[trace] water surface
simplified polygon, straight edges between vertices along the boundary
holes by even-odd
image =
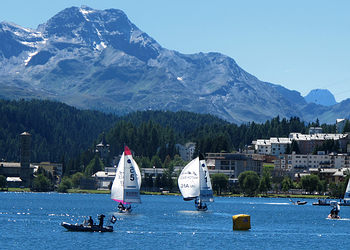
[[[195,211],[193,202],[186,202],[179,196],[141,196],[142,204],[135,205],[132,214],[117,214],[117,202],[110,200],[109,195],[97,194],[24,193],[15,193],[1,192],[0,197],[0,249],[165,249],[284,249],[309,248],[346,249],[350,244],[350,207],[342,207],[340,212],[341,220],[330,220],[326,218],[331,208],[311,205],[315,200],[307,199],[308,204],[301,206],[292,205],[288,199],[272,198],[215,197],[215,202],[210,204],[208,212],[199,212]],[[117,218],[114,233],[69,232],[60,226],[60,222],[80,223],[91,214],[97,223],[97,214],[105,214],[107,218],[114,214]],[[248,231],[232,231],[232,215],[241,214],[250,214],[252,229]]]

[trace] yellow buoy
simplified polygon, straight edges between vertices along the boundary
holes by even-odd
[[[233,224],[233,230],[247,230],[251,229],[250,220],[250,215],[243,214],[240,214],[232,216]]]

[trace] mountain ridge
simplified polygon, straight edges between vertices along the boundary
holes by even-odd
[[[176,111],[181,110],[202,113],[214,114],[228,121],[238,123],[254,121],[263,122],[276,116],[287,117],[297,116],[303,119],[310,119],[312,115],[321,116],[332,109],[315,108],[312,114],[308,113],[307,103],[299,92],[287,89],[283,86],[261,81],[238,66],[234,59],[216,52],[189,54],[184,54],[164,48],[146,33],[137,28],[127,17],[123,11],[114,9],[96,10],[85,6],[64,9],[34,30],[3,22],[0,26],[0,37],[10,44],[0,44],[0,87],[9,99],[17,99],[21,97],[58,100],[79,108],[96,109],[102,111],[123,114],[138,110],[163,110]],[[336,117],[326,113],[324,122],[334,122]]]

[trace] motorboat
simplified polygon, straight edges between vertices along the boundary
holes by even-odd
[[[91,225],[77,224],[73,224],[65,222],[62,222],[61,225],[69,231],[86,232],[113,232],[113,226],[109,226],[101,227],[98,225]]]

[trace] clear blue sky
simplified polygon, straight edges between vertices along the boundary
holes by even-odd
[[[293,0],[288,1],[274,0],[175,0],[61,0],[57,1],[39,0],[13,0],[1,2],[0,15],[0,21],[9,21],[28,28],[35,28],[66,7],[86,5],[96,9],[116,8],[123,10],[132,22],[166,48],[188,54],[200,52],[220,52],[233,58],[241,67],[261,80],[281,85],[289,89],[296,90],[305,95],[311,90],[317,88],[327,88],[335,95],[337,102],[350,97],[350,1],[346,0]]]

